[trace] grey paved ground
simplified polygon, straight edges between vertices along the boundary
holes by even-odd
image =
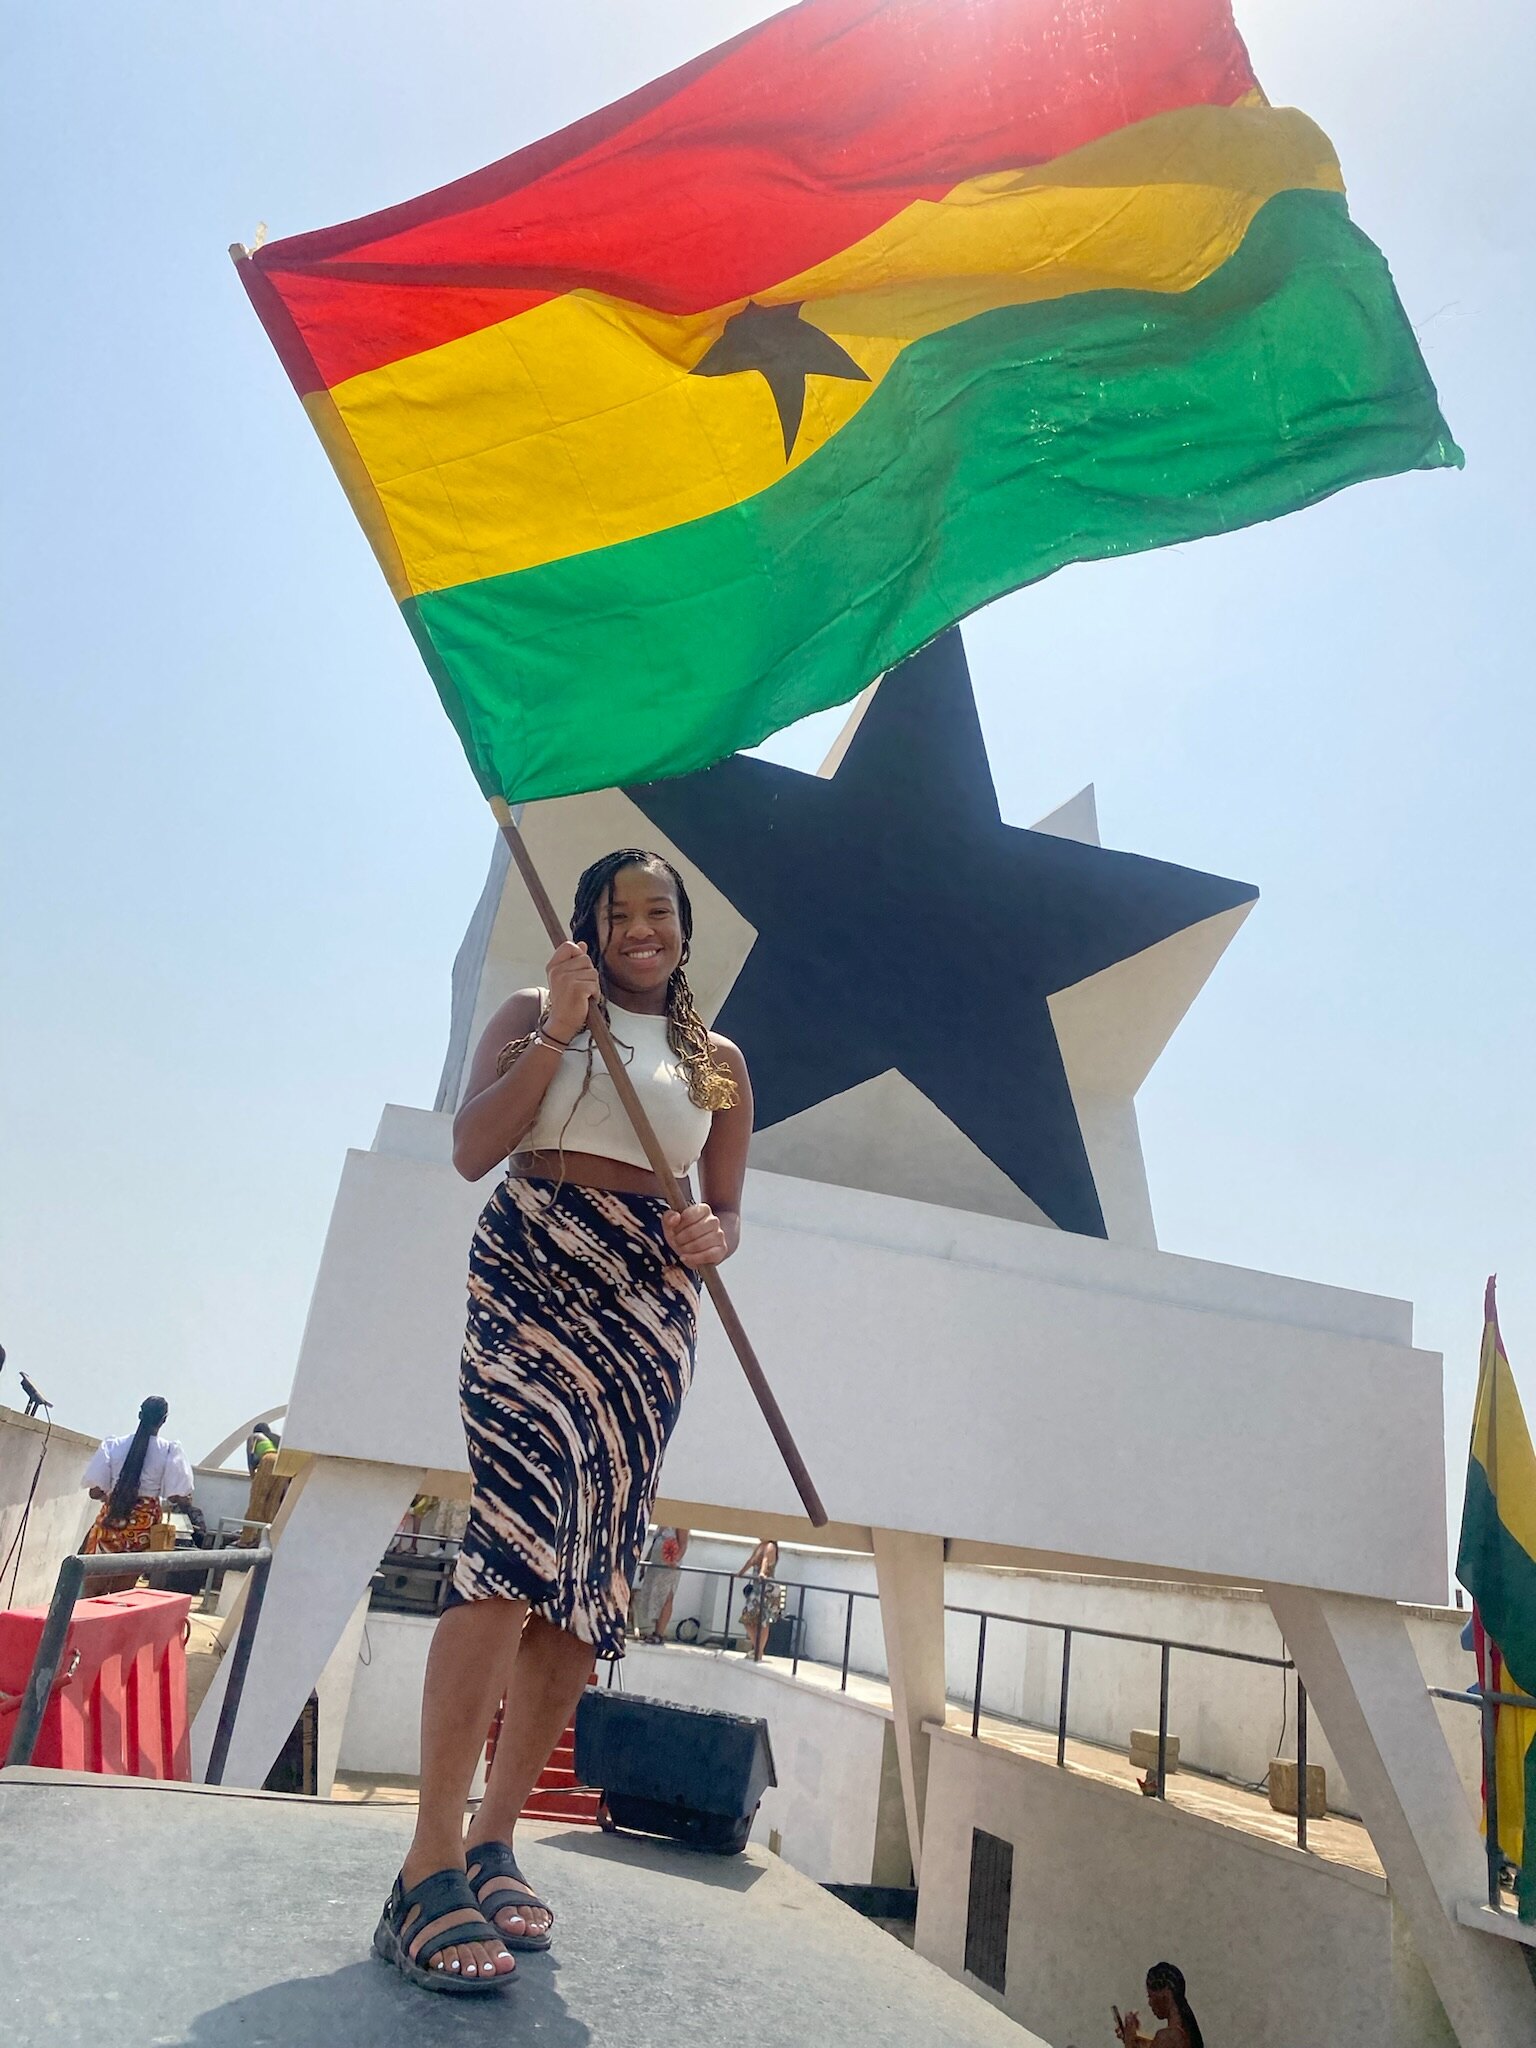
[[[368,1954],[373,1925],[409,1831],[410,1813],[30,1772],[0,1772],[0,2041],[24,2048],[420,2048],[510,2042],[562,2048],[1031,2048],[1034,2038],[778,1861],[756,1850],[721,1860],[653,1843],[552,1826],[519,1831],[525,1868],[561,1915],[555,1952],[520,1958],[521,1983],[502,1998],[477,2004],[418,1992]]]

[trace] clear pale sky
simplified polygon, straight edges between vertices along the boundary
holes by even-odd
[[[97,1433],[129,1428],[142,1395],[161,1390],[193,1455],[288,1385],[344,1147],[369,1144],[382,1102],[431,1103],[448,1025],[449,968],[490,853],[489,820],[371,557],[225,257],[228,242],[329,224],[426,189],[548,132],[772,10],[730,0],[571,0],[556,9],[456,0],[267,0],[261,5],[78,3],[0,15],[5,245],[3,546],[5,641],[4,1150],[0,1400],[15,1402],[18,1365],[55,1400],[58,1420]],[[1248,0],[1238,15],[1270,97],[1308,110],[1339,148],[1356,220],[1386,249],[1468,468],[1371,484],[1276,525],[1127,562],[1070,571],[991,607],[966,632],[1005,816],[1027,824],[1093,779],[1106,843],[1256,882],[1263,898],[1141,1095],[1142,1127],[1161,1242],[1174,1251],[1412,1298],[1420,1343],[1445,1352],[1452,1512],[1459,1502],[1485,1274],[1500,1270],[1506,1340],[1536,1415],[1531,755],[1532,281],[1529,9]],[[1169,1416],[1166,1459],[1199,1460],[1199,1415]],[[822,731],[780,737],[776,757],[813,766]]]

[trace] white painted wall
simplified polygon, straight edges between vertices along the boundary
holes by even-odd
[[[337,1768],[343,1773],[414,1777],[419,1774],[419,1713],[427,1655],[435,1622],[430,1616],[395,1614],[369,1609],[364,1616],[348,1712],[342,1735]]]
[[[194,1500],[206,1518],[210,1531],[214,1530],[221,1518],[237,1519],[245,1516],[250,1496],[250,1477],[243,1469],[212,1469],[204,1466],[194,1468]]]
[[[1282,1640],[1263,1596],[1256,1591],[950,1566],[945,1577],[947,1603],[1276,1655]],[[1286,1678],[1284,1747],[1277,1751],[1282,1716],[1280,1672],[1174,1653],[1170,1725],[1188,1765],[1245,1783],[1262,1784],[1272,1755],[1295,1753],[1295,1676]],[[417,1769],[416,1724],[431,1619],[369,1611],[339,1765],[342,1770],[414,1775]],[[1075,1637],[1069,1733],[1122,1751],[1133,1727],[1156,1726],[1158,1673],[1156,1651]],[[1053,1633],[994,1623],[990,1627],[983,1701],[986,1710],[1039,1726],[1054,1727],[1059,1694],[1060,1638]],[[1457,1609],[1407,1609],[1406,1620],[1427,1683],[1462,1690],[1473,1681],[1473,1661],[1458,1641],[1467,1614]],[[724,1687],[778,1683],[775,1673],[752,1674],[740,1662],[633,1645],[625,1662],[625,1682],[632,1691],[655,1691],[659,1679],[680,1689],[697,1662],[708,1664]],[[778,1569],[794,1612],[802,1583],[874,1593],[873,1560],[867,1556],[784,1545]],[[670,1626],[717,1605],[704,1572],[734,1573],[749,1549],[742,1539],[693,1533]],[[1480,1752],[1476,1711],[1445,1704],[1437,1709],[1473,1812],[1479,1811]],[[834,1666],[841,1661],[845,1606],[834,1594],[807,1594],[804,1655]],[[973,1697],[976,1624],[952,1614],[946,1628],[948,1696],[967,1705]],[[851,1669],[886,1678],[885,1647],[875,1600],[856,1601]],[[1354,1815],[1350,1790],[1314,1709],[1309,1732],[1310,1759],[1327,1769],[1330,1807]],[[656,1695],[693,1701],[696,1693],[678,1689]],[[728,1705],[724,1696],[696,1703]]]
[[[67,1555],[77,1550],[96,1510],[83,1485],[84,1470],[100,1440],[56,1425],[50,1431],[46,1422],[0,1406],[0,1562],[6,1562],[0,1577],[0,1606],[23,1608],[46,1606],[51,1599],[60,1566]],[[27,1497],[42,1457],[42,1466],[19,1554],[13,1553]]]
[[[946,1573],[946,1604],[1273,1656],[1285,1651],[1264,1595],[1256,1590],[950,1565]],[[1272,1669],[1175,1652],[1171,1663],[1170,1725],[1188,1765],[1246,1784],[1261,1784],[1274,1754],[1295,1754],[1295,1678]],[[1156,1727],[1160,1662],[1155,1648],[1074,1636],[1068,1723],[1071,1735],[1123,1751],[1133,1727]],[[1059,1703],[1062,1639],[1057,1631],[990,1622],[982,1697],[985,1710],[1037,1726],[1055,1727]],[[1409,1608],[1405,1617],[1427,1684],[1465,1691],[1475,1676],[1473,1658],[1459,1643],[1468,1613],[1452,1608]],[[785,1545],[778,1575],[788,1588],[808,1584],[874,1594],[874,1565],[868,1556]],[[846,1604],[835,1592],[806,1593],[803,1654],[827,1665],[841,1663]],[[1481,1761],[1477,1712],[1441,1702],[1436,1708],[1473,1811],[1478,1811]],[[950,1699],[970,1705],[974,1696],[977,1622],[952,1613],[946,1621],[947,1687]],[[855,1602],[850,1668],[881,1679],[886,1676],[885,1646],[876,1602],[861,1598]],[[1309,1758],[1327,1769],[1330,1806],[1343,1814],[1357,1811],[1314,1708],[1309,1720]],[[694,1535],[685,1564],[733,1572],[747,1551],[742,1540]],[[706,1581],[685,1572],[674,1606],[673,1624],[707,1602]],[[791,1590],[788,1611],[795,1612],[800,1596]]]
[[[335,1766],[337,1773],[412,1778],[420,1775],[419,1717],[426,1662],[435,1623],[433,1616],[385,1613],[368,1608],[360,1616],[349,1702]],[[472,1785],[472,1797],[483,1789],[483,1758]]]
[[[1112,2002],[1149,2018],[1143,1988],[1146,1968],[1164,1958],[1182,1968],[1207,2042],[1274,2048],[1455,2048],[1442,2012],[1381,1882],[1078,1776],[952,1736],[934,1735],[932,1741],[917,1952],[969,1983],[1058,2048],[1108,2041]],[[964,1974],[964,1953],[972,1832],[977,1827],[1014,1844],[1007,1986],[1001,1999]]]
[[[948,1602],[1267,1656],[1283,1656],[1286,1648],[1262,1595],[1254,1590],[949,1568]],[[1185,1763],[1243,1783],[1263,1784],[1271,1757],[1295,1754],[1296,1690],[1294,1673],[1175,1651],[1170,1663],[1170,1732],[1180,1738]],[[1122,1749],[1133,1727],[1156,1728],[1160,1655],[1155,1648],[1076,1635],[1073,1640],[1068,1733]],[[991,1623],[988,1632],[983,1707],[1040,1726],[1055,1726],[1059,1707],[1062,1636],[1054,1630]],[[1406,1614],[1426,1683],[1464,1689],[1475,1677],[1472,1657],[1458,1643],[1467,1613],[1447,1608],[1415,1608]],[[1477,1808],[1481,1773],[1477,1712],[1446,1704],[1437,1709],[1471,1803]],[[967,1703],[973,1699],[977,1625],[970,1617],[948,1616],[946,1630],[951,1695]],[[1309,1714],[1309,1756],[1327,1770],[1330,1806],[1346,1814],[1358,1810],[1314,1705]]]
[[[841,1522],[954,1537],[1108,1566],[1123,1562],[1238,1581],[1298,1583],[1393,1598],[1439,1598],[1445,1585],[1440,1360],[1411,1348],[1406,1305],[888,1196],[755,1172],[748,1177],[744,1247],[729,1269],[732,1290],[833,1514]],[[487,1186],[467,1187],[447,1164],[448,1117],[389,1110],[375,1152],[348,1155],[305,1331],[284,1448],[457,1471],[465,1464],[453,1383],[462,1334],[465,1249]],[[751,1514],[799,1511],[788,1477],[715,1322],[705,1317],[698,1375],[664,1466],[662,1496]],[[1145,1490],[1142,1447],[1173,1411],[1201,1416],[1201,1454],[1178,1489]]]

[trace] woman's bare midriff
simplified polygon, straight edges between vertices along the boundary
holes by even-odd
[[[508,1163],[508,1171],[513,1177],[561,1180],[575,1185],[621,1193],[644,1195],[664,1199],[664,1191],[657,1176],[648,1169],[604,1156],[577,1151],[565,1152],[534,1150],[513,1154]],[[691,1196],[687,1180],[682,1179],[683,1191]]]

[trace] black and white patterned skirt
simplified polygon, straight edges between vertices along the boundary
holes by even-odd
[[[452,1590],[458,1599],[525,1598],[542,1617],[593,1645],[599,1658],[622,1657],[629,1590],[638,1570],[663,1454],[690,1382],[696,1341],[698,1281],[672,1254],[660,1226],[666,1201],[539,1179],[506,1178],[485,1206],[471,1247],[467,1330],[461,1365],[461,1404],[473,1483],[471,1512]]]

